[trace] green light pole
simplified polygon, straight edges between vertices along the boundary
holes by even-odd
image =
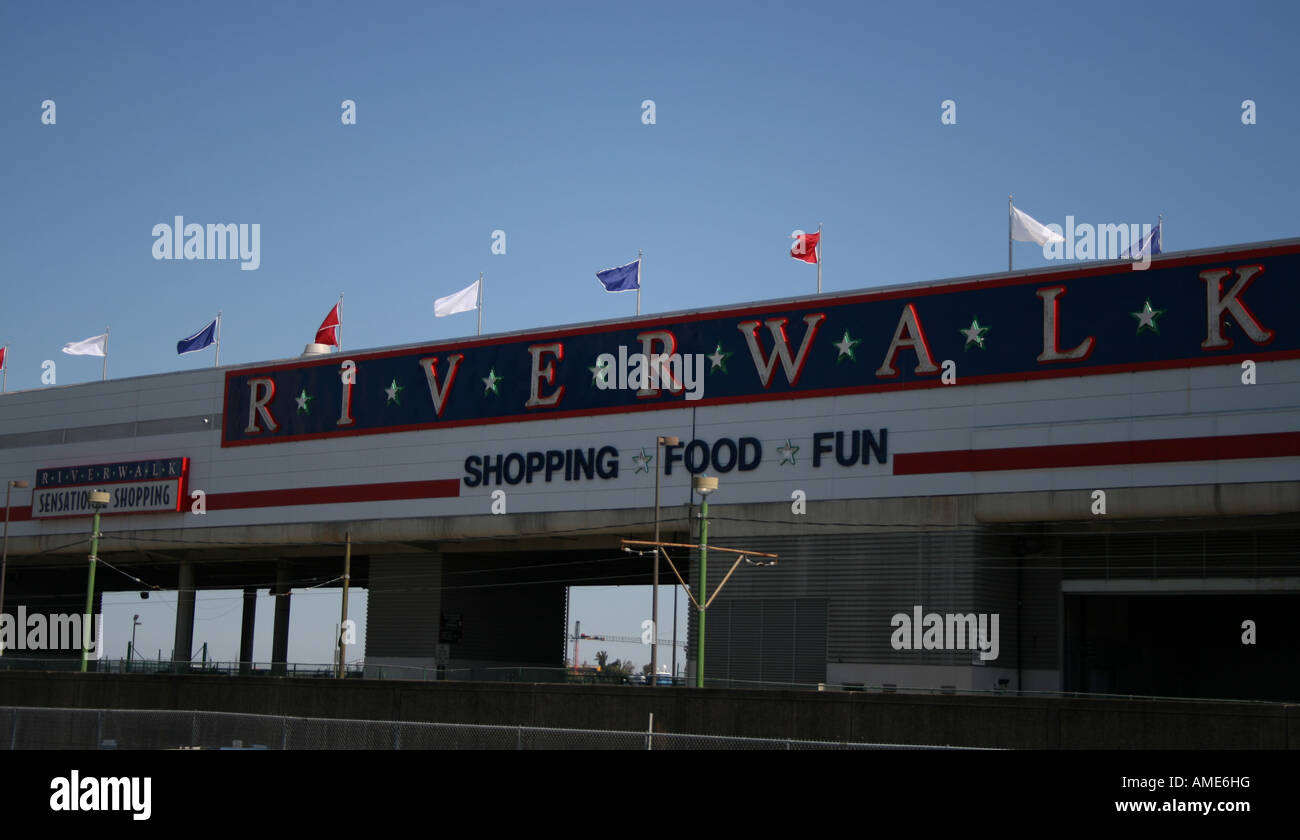
[[[7,570],[7,549],[10,500],[10,496],[12,488],[27,488],[30,484],[25,480],[9,480],[6,485],[5,516],[4,522],[3,549],[0,549],[0,615],[3,615],[5,588],[5,581]],[[0,639],[0,655],[3,655],[3,643]],[[20,628],[16,632],[23,632]]]
[[[133,622],[132,637],[128,648],[127,663],[127,671],[130,672],[135,645],[136,629],[142,622],[139,621],[140,615],[136,613],[133,617]]]
[[[89,503],[94,510],[91,548],[86,606],[83,617],[81,670],[82,674],[87,672],[89,642],[93,624],[93,609],[94,587],[99,533],[100,515],[101,509],[107,506],[110,500],[110,493],[98,490],[89,492]]]
[[[707,571],[708,511],[707,497],[718,488],[718,478],[704,475],[694,476],[692,483],[693,489],[702,496],[701,517],[700,567],[699,596],[699,611],[697,649],[696,688],[704,688],[705,614],[705,605],[707,601]]]
[[[659,563],[661,548],[657,545],[653,548],[655,557],[652,576],[652,607],[651,672],[650,687],[656,687],[658,682],[658,636]],[[660,435],[656,437],[655,486],[655,528],[654,537],[656,544],[660,541],[660,480],[662,447],[680,446],[680,438]],[[677,628],[674,623],[674,635]],[[674,657],[676,651],[674,646]]]

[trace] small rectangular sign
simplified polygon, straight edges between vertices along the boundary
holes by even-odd
[[[100,511],[103,515],[180,511],[184,500],[188,470],[188,457],[131,462],[38,469],[32,497],[31,517],[35,519],[93,515],[94,511],[90,504],[89,493],[101,489],[109,494],[109,504]]]

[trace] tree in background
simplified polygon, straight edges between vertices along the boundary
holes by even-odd
[[[630,660],[624,661],[617,659],[610,661],[608,657],[608,652],[603,650],[596,652],[595,657],[596,663],[602,674],[613,676],[628,676],[635,672],[635,665]]]

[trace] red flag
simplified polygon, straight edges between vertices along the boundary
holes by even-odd
[[[315,343],[336,346],[338,345],[336,329],[341,323],[338,315],[339,304],[335,304],[322,323],[316,334]]]
[[[5,364],[5,355],[7,350],[7,346],[3,347],[0,347],[0,369],[3,369]]]
[[[820,233],[805,233],[796,236],[790,254],[792,258],[812,264],[818,263],[817,247],[820,239]]]

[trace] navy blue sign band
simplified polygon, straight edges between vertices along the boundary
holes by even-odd
[[[1285,315],[1300,311],[1300,248],[1289,246],[1157,260],[1142,272],[1127,264],[1076,268],[1058,273],[817,298],[793,303],[747,307],[486,339],[476,339],[230,371],[226,380],[222,446],[753,401],[810,397],[1228,363],[1300,357],[1300,336]]]

